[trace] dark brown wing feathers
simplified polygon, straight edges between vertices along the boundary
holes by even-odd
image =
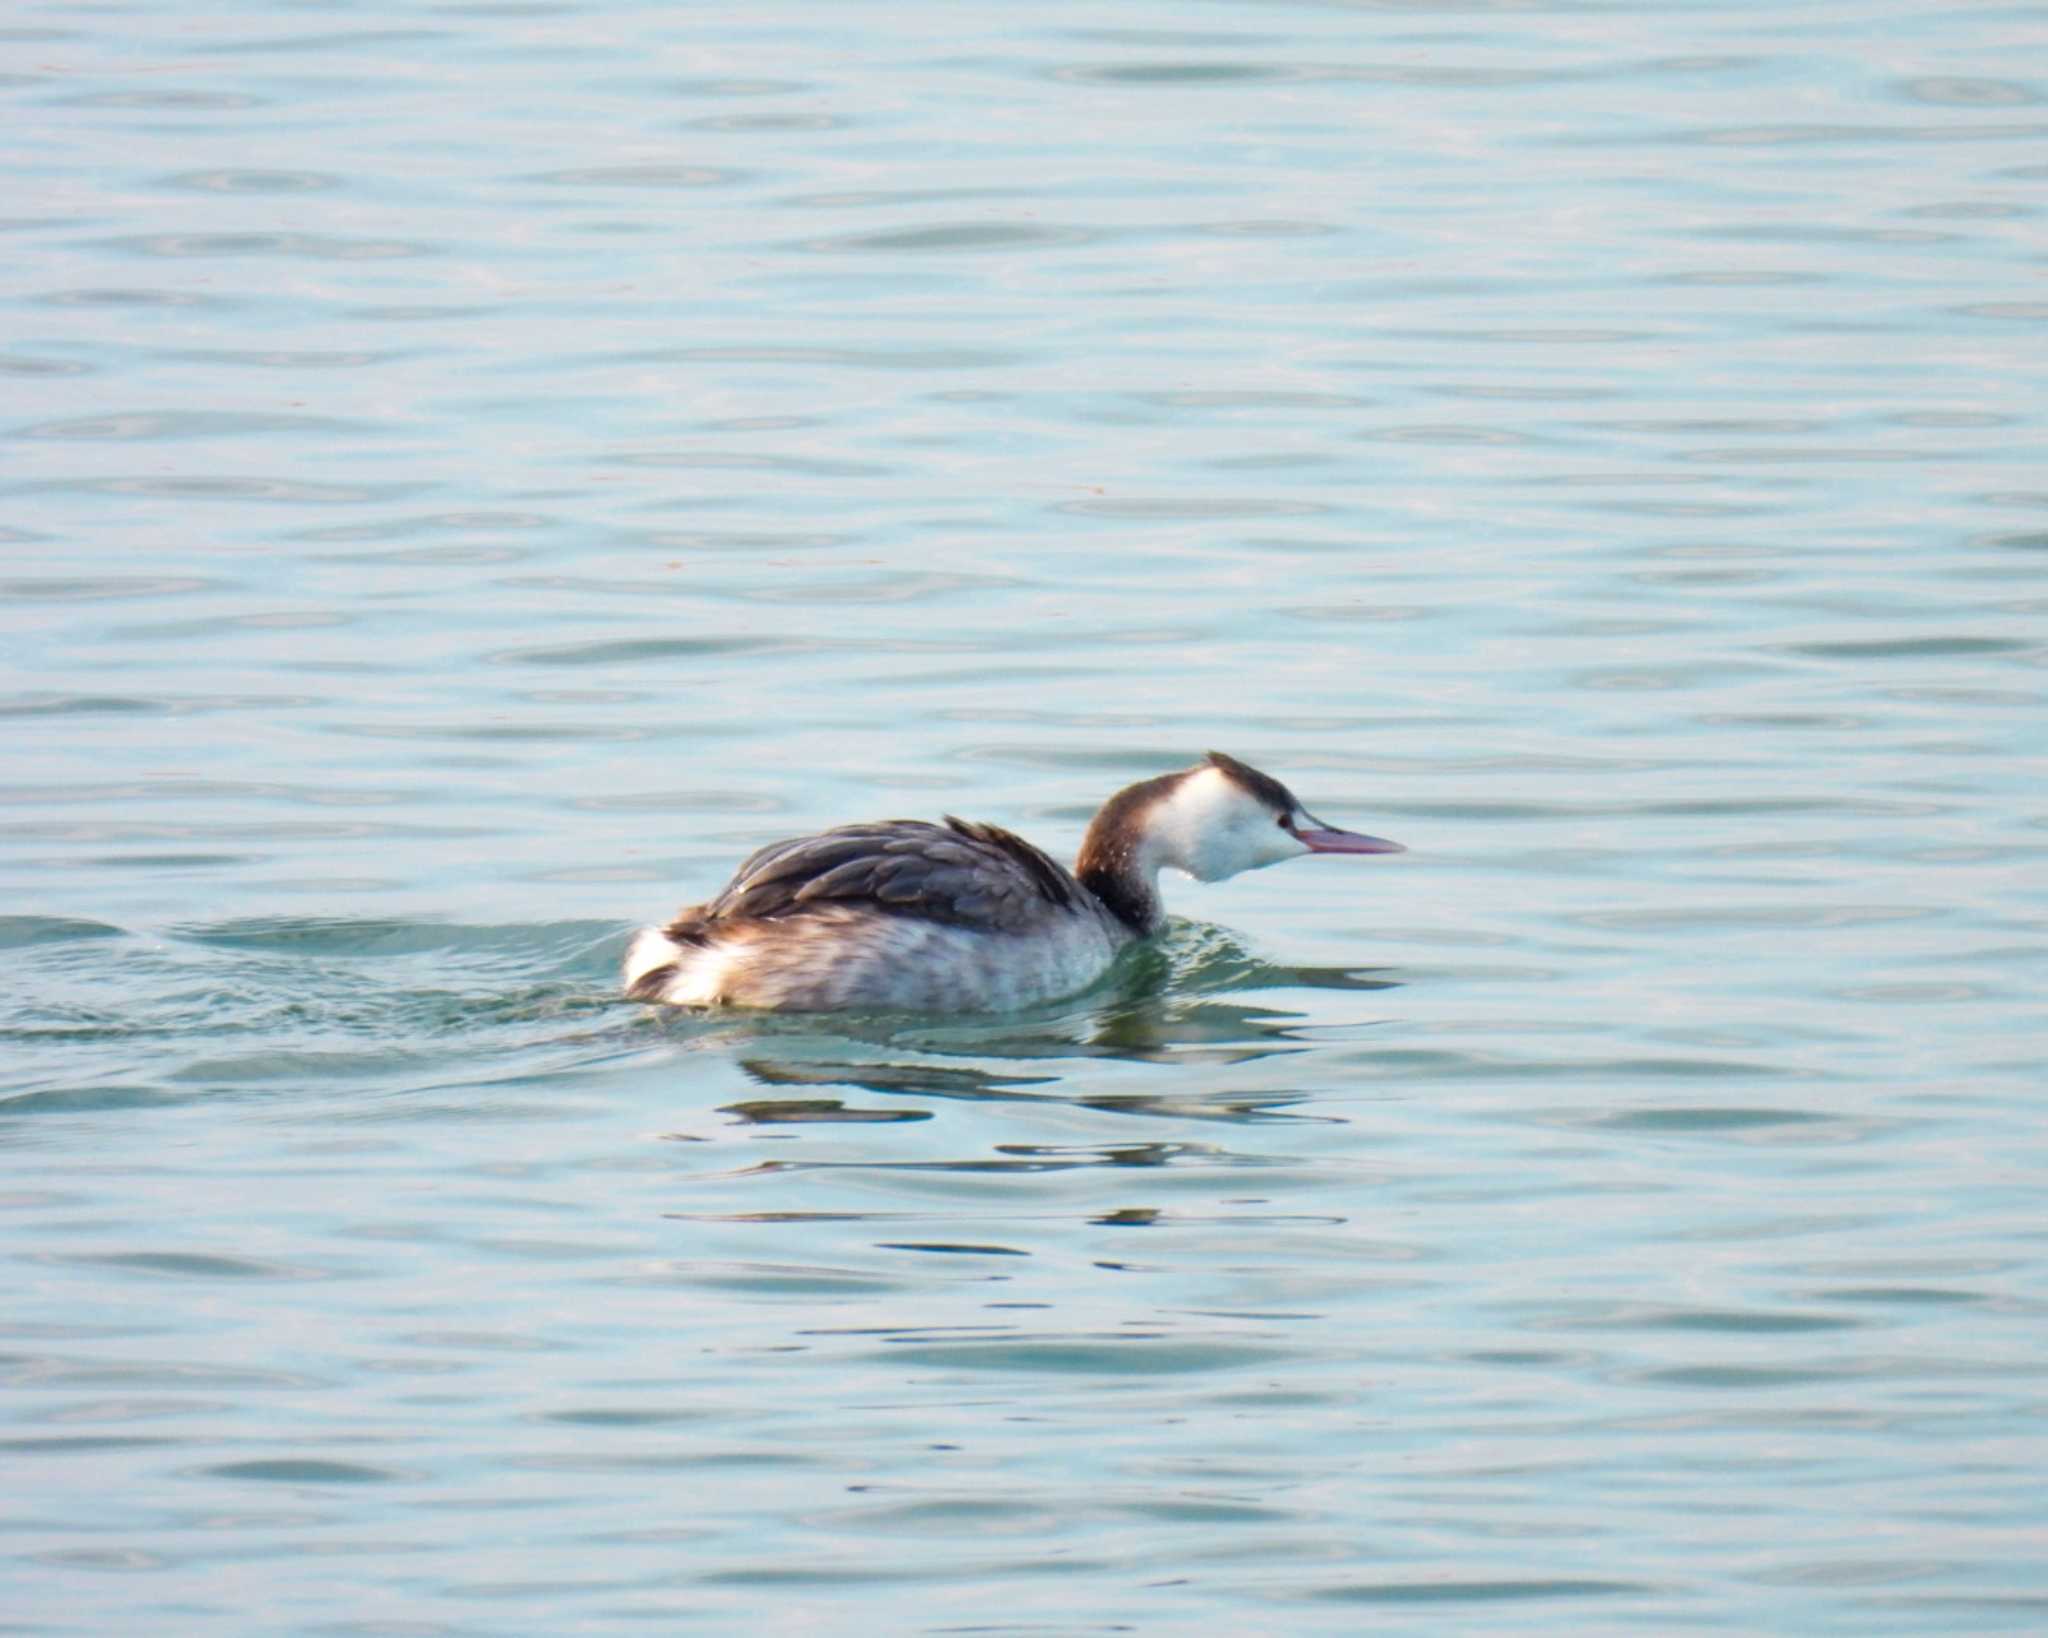
[[[996,849],[1027,876],[1046,901],[1062,909],[1073,909],[1079,902],[1079,886],[1071,873],[1039,848],[1013,833],[995,825],[961,820],[948,814],[945,820],[946,826],[975,844]]]
[[[1076,882],[1062,867],[1030,843],[999,827],[948,818],[944,825],[905,820],[848,826],[767,846],[749,858],[718,897],[681,915],[668,930],[670,938],[699,943],[721,922],[775,920],[830,906],[859,906],[883,912],[993,931],[1023,931],[1049,913],[1072,908],[1079,902]]]

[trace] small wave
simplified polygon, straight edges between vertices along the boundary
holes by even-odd
[[[184,942],[212,947],[332,957],[376,957],[451,952],[489,956],[561,957],[584,954],[625,934],[615,923],[590,921],[545,923],[467,924],[390,918],[310,917],[249,917],[208,924],[186,924],[172,929],[172,936]]]
[[[102,922],[83,919],[28,915],[0,915],[0,948],[20,948],[37,945],[125,937],[124,930]]]

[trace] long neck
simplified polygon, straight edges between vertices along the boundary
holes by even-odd
[[[1074,874],[1084,887],[1096,896],[1118,921],[1139,937],[1149,937],[1164,928],[1165,916],[1157,885],[1158,865],[1145,866],[1134,847],[1114,844],[1128,839],[1115,839],[1110,846],[1096,848],[1092,831],[1078,858]]]
[[[1114,796],[1092,821],[1076,861],[1075,875],[1121,923],[1139,937],[1150,937],[1164,928],[1165,916],[1158,889],[1160,861],[1148,840],[1146,818],[1151,809],[1168,795],[1183,776],[1168,775],[1130,787]]]

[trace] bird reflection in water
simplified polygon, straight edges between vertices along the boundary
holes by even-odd
[[[738,1125],[885,1124],[929,1120],[931,1109],[860,1107],[818,1092],[841,1087],[884,1096],[986,1102],[1050,1103],[1120,1114],[1232,1123],[1287,1122],[1342,1123],[1339,1117],[1295,1112],[1311,1095],[1295,1090],[1200,1094],[1075,1088],[1086,1072],[1075,1059],[1161,1064],[1245,1064],[1306,1050],[1296,1035],[1303,1013],[1224,998],[1236,992],[1295,989],[1370,992],[1397,988],[1399,981],[1354,969],[1274,966],[1255,957],[1223,928],[1183,924],[1161,948],[1138,951],[1113,988],[1060,1007],[1001,1017],[960,1020],[901,1014],[837,1015],[831,1021],[764,1014],[737,1020],[728,1014],[691,1033],[693,1046],[739,1051],[739,1067],[763,1089],[803,1089],[798,1096],[753,1098],[722,1106]],[[1162,1165],[1189,1156],[1187,1144],[1137,1144],[1061,1152],[998,1145],[999,1161],[905,1163],[999,1170],[1056,1168],[1073,1164]],[[1002,1067],[981,1068],[956,1061],[966,1057],[1002,1061]],[[1035,1059],[1062,1073],[1031,1073],[1023,1067]]]

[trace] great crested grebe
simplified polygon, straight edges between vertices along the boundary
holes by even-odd
[[[1194,767],[1134,784],[1112,796],[1091,822],[1072,872],[1009,830],[947,816],[943,824],[900,819],[850,825],[765,846],[746,861],[719,895],[635,936],[623,962],[627,994],[636,1000],[685,1005],[811,1011],[853,1008],[992,1012],[1023,1007],[1083,990],[1104,973],[1124,946],[1163,930],[1158,874],[1169,866],[1209,882],[1306,854],[1395,853],[1402,844],[1325,826],[1276,779],[1218,752]]]

